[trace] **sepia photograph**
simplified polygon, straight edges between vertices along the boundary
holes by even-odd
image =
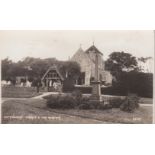
[[[153,85],[154,63],[154,30],[0,30],[0,37],[1,65],[1,120],[2,124],[153,124]]]

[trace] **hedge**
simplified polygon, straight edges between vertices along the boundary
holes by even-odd
[[[132,93],[136,94],[141,97],[145,97],[152,98],[153,96],[153,74],[151,73],[133,72],[122,72],[119,78],[119,81],[117,82],[113,82],[112,86],[108,87],[102,87],[101,89],[101,93],[107,95],[116,95],[125,96],[129,94],[127,93]],[[92,87],[90,86],[74,86],[74,81],[73,81],[69,79],[64,82],[64,87],[63,91],[66,92],[71,92],[75,90],[78,90],[82,92],[80,93],[87,94],[91,94],[92,90]]]

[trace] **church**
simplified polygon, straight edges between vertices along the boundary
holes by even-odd
[[[80,65],[81,69],[81,75],[77,81],[76,80],[76,85],[84,85],[88,86],[91,85],[91,81],[93,81],[95,76],[95,65],[96,53],[98,56],[98,60],[99,72],[100,80],[103,86],[104,85],[111,85],[112,83],[112,76],[109,71],[106,71],[105,68],[103,57],[103,53],[99,51],[95,45],[94,44],[85,51],[80,47],[77,51],[73,56],[71,59],[71,61],[75,61],[76,62]]]
[[[75,85],[78,86],[90,86],[92,81],[94,81],[95,77],[95,67],[96,55],[98,58],[98,65],[99,77],[101,84],[101,86],[110,85],[112,84],[112,76],[109,71],[106,71],[105,68],[103,57],[103,53],[102,53],[97,49],[95,45],[93,45],[90,47],[85,51],[80,47],[70,60],[71,61],[77,62],[80,66],[81,70],[81,74],[77,80],[75,81]],[[47,88],[47,91],[57,91],[58,89],[62,90],[64,79],[64,78],[56,65],[54,65],[49,68],[42,78],[42,85]]]

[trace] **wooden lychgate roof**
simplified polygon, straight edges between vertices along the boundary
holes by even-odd
[[[50,67],[43,76],[41,80],[44,80],[47,74],[51,71],[55,70],[56,72],[59,76],[62,81],[64,80],[64,79],[60,72],[59,71],[59,70],[56,65],[54,65]]]

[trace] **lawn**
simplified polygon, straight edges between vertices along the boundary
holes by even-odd
[[[42,93],[37,93],[36,90],[36,88],[32,87],[21,87],[9,86],[5,86],[7,87],[2,87],[2,97],[9,98],[28,98],[36,96],[41,94]]]
[[[85,124],[112,123],[144,123],[149,124],[147,123],[152,123],[152,105],[148,105],[142,106],[141,104],[140,108],[133,113],[129,113],[121,111],[117,108],[115,108],[108,110],[77,110],[79,109],[63,110],[51,109],[46,107],[46,100],[42,99],[11,99],[4,102],[3,101],[2,108],[2,123],[13,123],[22,124],[20,123],[27,124],[39,124],[64,123],[62,124],[69,123]],[[145,101],[149,100],[151,102],[152,99],[148,99]]]

